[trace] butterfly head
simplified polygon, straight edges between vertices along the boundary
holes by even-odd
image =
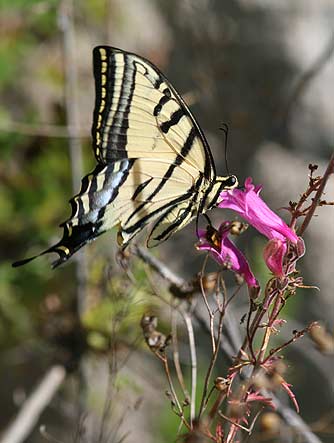
[[[217,177],[213,184],[211,184],[202,202],[202,208],[205,210],[210,209],[217,205],[221,193],[225,190],[230,190],[238,187],[238,179],[234,174],[229,176],[221,177]]]
[[[217,177],[216,182],[216,183],[220,183],[220,189],[221,191],[226,190],[233,189],[237,187],[238,187],[238,180],[236,176],[234,175],[229,175],[231,176],[223,177]]]

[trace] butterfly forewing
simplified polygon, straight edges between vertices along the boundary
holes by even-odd
[[[174,160],[177,156],[199,171],[203,172],[208,179],[214,179],[215,173],[211,154],[205,139],[189,110],[181,98],[163,75],[149,62],[133,54],[123,52],[114,48],[104,47],[96,47],[93,53],[94,74],[96,85],[96,99],[92,131],[94,151],[98,161],[104,163],[125,157],[158,158],[164,157]],[[189,136],[191,137],[191,144],[185,145]]]

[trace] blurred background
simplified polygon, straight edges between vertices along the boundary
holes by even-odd
[[[107,233],[66,266],[51,271],[49,257],[43,257],[22,268],[11,269],[12,261],[38,253],[60,238],[62,231],[56,227],[70,215],[69,198],[79,190],[81,177],[91,171],[95,163],[91,149],[90,132],[94,102],[94,87],[92,71],[92,48],[99,44],[108,44],[143,55],[158,66],[187,101],[205,133],[214,155],[218,172],[224,175],[224,137],[219,128],[223,122],[229,125],[228,157],[229,169],[242,181],[251,174],[255,182],[264,184],[263,197],[273,209],[279,209],[298,197],[307,187],[308,163],[316,163],[323,173],[334,146],[334,4],[332,0],[277,0],[273,2],[262,0],[81,0],[0,0],[0,230],[1,249],[0,282],[0,432],[5,430],[33,389],[56,364],[66,369],[66,373],[58,372],[59,387],[26,441],[33,443],[52,441],[69,442],[76,441],[168,443],[174,440],[178,422],[163,394],[166,382],[158,362],[142,345],[140,319],[147,310],[169,318],[157,298],[152,296],[143,263],[134,260],[130,268],[136,283],[132,283],[116,261],[115,232]],[[334,306],[333,268],[334,224],[333,208],[320,209],[305,236],[307,253],[301,264],[305,282],[321,289],[300,290],[284,312],[289,321],[287,336],[311,320],[318,320],[333,332]],[[326,443],[333,441],[333,358],[322,354],[305,338],[298,345],[292,346],[286,356],[291,367],[289,377],[301,406],[302,417]],[[155,253],[180,275],[189,279],[201,269],[204,256],[195,251],[194,223],[161,247]],[[252,262],[256,275],[263,280],[268,276],[260,259],[264,240],[248,231],[240,243],[248,257],[260,257]],[[235,307],[237,322],[245,312],[241,300]],[[200,352],[205,357],[205,342],[197,329]],[[332,179],[325,198],[333,201],[334,188]],[[223,218],[218,210],[212,216],[217,223]]]

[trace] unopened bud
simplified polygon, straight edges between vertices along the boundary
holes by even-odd
[[[274,389],[279,387],[284,383],[284,379],[283,376],[287,369],[286,365],[283,361],[279,360],[277,361],[276,361],[272,369],[272,370],[273,371],[268,374],[268,379],[272,385],[270,389]]]
[[[247,409],[246,403],[241,401],[236,401],[232,400],[230,403],[230,416],[234,419],[239,419],[245,416]]]
[[[142,317],[141,322],[140,324],[143,330],[144,334],[147,333],[149,333],[153,331],[157,328],[158,322],[158,320],[156,316],[153,316],[148,314],[144,314]]]
[[[230,225],[230,233],[233,235],[240,235],[248,228],[248,224],[238,221],[234,220],[236,221],[232,221]]]
[[[217,286],[217,282],[219,277],[217,272],[213,272],[207,274],[202,277],[202,283],[204,290],[209,291],[214,291]]]
[[[215,380],[214,384],[215,388],[219,391],[224,391],[228,388],[231,383],[232,382],[228,379],[221,377],[217,377]]]
[[[271,412],[266,412],[268,413],[263,413],[260,417],[260,426],[262,430],[263,431],[269,434],[278,434],[279,431],[281,426],[281,420],[279,416],[275,413]]]

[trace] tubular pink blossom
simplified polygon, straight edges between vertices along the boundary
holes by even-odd
[[[299,236],[275,213],[269,208],[259,195],[262,188],[262,186],[254,186],[250,177],[245,180],[245,190],[237,189],[223,191],[220,195],[220,202],[217,207],[231,209],[240,214],[240,216],[270,240],[275,238],[283,241],[288,240],[296,244]]]
[[[199,230],[199,238],[200,242],[196,245],[197,249],[210,251],[211,256],[220,264],[229,269],[241,275],[244,279],[247,285],[251,288],[259,288],[259,285],[244,255],[228,237],[229,232],[230,222],[224,222],[220,227],[218,231],[211,227],[206,230]]]
[[[297,250],[302,241],[292,229],[275,213],[267,206],[260,196],[261,186],[254,186],[250,177],[245,180],[244,190],[236,189],[223,191],[220,195],[220,202],[217,207],[231,209],[236,212],[252,226],[269,239],[269,241],[264,250],[264,258],[267,265],[275,276],[282,277],[291,271],[284,266],[285,257],[290,245]],[[302,254],[297,253],[297,260]]]

